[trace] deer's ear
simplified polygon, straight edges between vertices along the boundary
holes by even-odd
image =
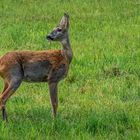
[[[69,27],[69,15],[65,13],[64,14],[64,15],[61,20],[59,24],[59,26],[65,29],[68,29]]]

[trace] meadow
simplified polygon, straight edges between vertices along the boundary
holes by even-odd
[[[61,45],[57,42],[53,43],[49,43],[45,38],[48,33],[58,24],[65,11],[70,14],[70,38],[74,56],[73,60],[71,64],[69,73],[66,79],[60,82],[59,87],[59,105],[57,118],[53,120],[51,111],[51,107],[47,83],[32,83],[34,84],[23,83],[14,95],[10,99],[7,103],[7,108],[9,121],[7,124],[2,122],[2,117],[0,117],[0,140],[87,140],[122,140],[140,140],[140,0],[0,0],[0,56],[4,55],[6,52],[16,50],[38,50],[61,49]],[[0,79],[0,92],[3,88],[3,83]]]

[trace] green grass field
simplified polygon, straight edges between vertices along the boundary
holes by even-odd
[[[70,69],[68,77],[59,83],[59,102],[58,115],[56,120],[52,120],[51,107],[47,83],[39,83],[33,84],[23,83],[15,94],[10,99],[7,103],[7,108],[9,120],[7,124],[3,123],[0,116],[0,140],[90,140],[94,139],[99,140],[139,140],[140,138],[140,0],[0,0],[0,56],[4,55],[6,52],[16,50],[38,50],[61,49],[61,45],[57,42],[49,44],[45,38],[46,34],[50,32],[59,22],[65,11],[70,14],[70,36],[74,57]],[[2,91],[3,86],[2,79],[0,82],[0,91]]]

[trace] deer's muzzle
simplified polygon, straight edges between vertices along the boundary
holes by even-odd
[[[54,40],[54,38],[49,35],[46,36],[47,40]]]

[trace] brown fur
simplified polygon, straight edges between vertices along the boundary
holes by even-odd
[[[52,69],[58,69],[58,68],[61,64],[65,64],[68,68],[68,62],[66,58],[65,60],[65,58],[62,53],[63,53],[62,50],[50,50],[46,51],[18,51],[10,52],[6,54],[2,57],[1,56],[0,63],[0,76],[4,78],[8,76],[10,74],[8,74],[13,65],[17,64],[22,65],[25,63],[30,62],[30,63],[40,61],[49,61],[52,65]]]

